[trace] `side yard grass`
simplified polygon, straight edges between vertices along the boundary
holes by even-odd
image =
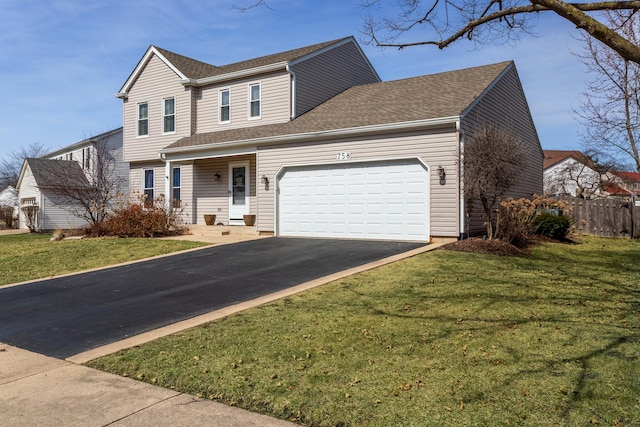
[[[545,243],[534,249],[530,257],[497,257],[449,251],[434,251],[357,275],[157,341],[90,362],[96,368],[307,425],[319,426],[562,425],[640,425],[640,242],[589,238],[577,245]]]
[[[0,236],[0,286],[24,281],[53,276],[159,255],[198,247],[205,244],[195,242],[162,240],[158,239],[134,239],[100,238],[49,242],[51,234],[18,234]]]

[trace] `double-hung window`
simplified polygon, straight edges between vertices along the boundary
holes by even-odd
[[[148,136],[149,132],[148,102],[144,102],[137,105],[137,121],[138,125],[137,130],[137,136]]]
[[[154,197],[154,169],[144,169],[144,193],[145,197],[144,204],[147,206],[153,205]]]
[[[172,98],[167,98],[163,99],[163,133],[170,133],[175,132],[175,98],[171,97]]]
[[[172,202],[174,208],[179,208],[181,205],[181,167],[174,167],[172,173]]]
[[[87,170],[90,169],[91,162],[90,161],[90,146],[86,148],[82,149],[82,153],[83,157],[82,162],[82,167]]]
[[[256,84],[251,84],[249,87],[250,101],[249,110],[249,114],[250,118],[260,118],[261,114],[261,87],[260,82]]]
[[[230,89],[224,89],[219,91],[219,104],[220,108],[219,115],[219,123],[226,123],[230,121]]]

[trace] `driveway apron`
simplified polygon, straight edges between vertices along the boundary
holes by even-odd
[[[187,253],[65,277],[49,279],[19,286],[0,289],[0,342],[12,345],[53,357],[64,358],[151,330],[351,268],[424,246],[419,243],[382,241],[270,238],[212,247]]]

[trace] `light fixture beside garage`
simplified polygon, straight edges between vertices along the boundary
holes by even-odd
[[[219,182],[221,178],[221,177],[220,173],[217,173],[217,171],[214,175],[214,180],[215,182]]]
[[[439,181],[440,185],[445,185],[446,183],[446,173],[444,167],[440,165],[438,168]]]
[[[269,190],[269,178],[265,175],[264,174],[261,178],[262,183],[263,182],[265,189],[265,190]]]

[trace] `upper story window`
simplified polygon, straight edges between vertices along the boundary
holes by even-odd
[[[219,104],[220,108],[219,117],[219,122],[224,123],[230,121],[230,89],[224,89],[219,91]]]
[[[71,161],[72,159],[73,161],[73,154],[72,152],[65,154],[65,160]]]
[[[139,102],[138,106],[138,117],[137,119],[138,123],[137,132],[137,136],[148,136],[149,131],[148,120],[148,102],[140,103]]]
[[[175,132],[175,98],[167,98],[163,99],[163,132],[168,133]]]
[[[90,152],[91,148],[87,146],[87,148],[82,149],[82,157],[83,155],[82,163],[82,167],[85,169],[90,169],[90,163],[91,165],[90,156]]]
[[[260,82],[256,84],[252,84],[249,86],[250,98],[249,114],[250,118],[260,118],[261,114],[261,87]]]

